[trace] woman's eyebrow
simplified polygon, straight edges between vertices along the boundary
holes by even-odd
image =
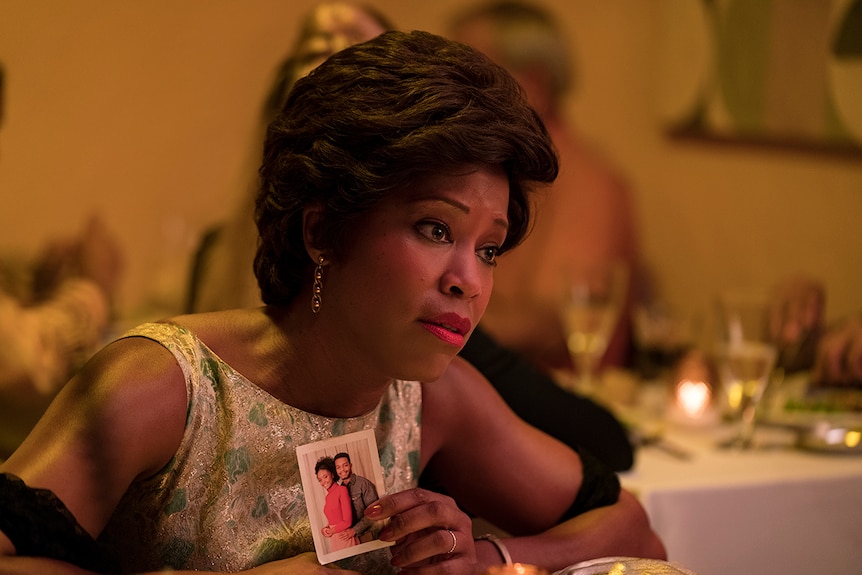
[[[410,201],[410,203],[432,203],[436,202],[440,203],[444,203],[453,207],[466,214],[469,214],[471,210],[469,206],[455,199],[441,196],[424,196],[426,197],[416,198]],[[495,218],[494,223],[505,230],[509,230],[509,224],[506,218]]]

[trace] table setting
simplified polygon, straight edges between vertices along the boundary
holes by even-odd
[[[590,375],[589,388],[578,390],[578,375],[561,376],[562,385],[606,405],[626,426],[636,449],[633,469],[620,474],[621,483],[641,500],[655,529],[665,542],[669,559],[700,575],[791,574],[854,574],[862,571],[862,526],[857,517],[862,498],[862,389],[816,383],[808,370],[788,370],[794,352],[771,340],[764,326],[765,302],[736,293],[717,296],[708,338],[691,317],[667,309],[644,320],[645,310],[634,311],[634,337],[640,353],[633,369],[607,369]]]
[[[636,450],[634,468],[619,475],[622,485],[640,499],[655,529],[666,545],[669,558],[701,575],[790,574],[828,573],[849,575],[859,573],[862,562],[862,527],[857,514],[862,505],[862,460],[859,442],[862,421],[858,413],[837,411],[811,412],[794,411],[785,408],[805,395],[808,374],[797,374],[783,381],[778,392],[764,394],[760,413],[746,445],[727,441],[738,436],[740,422],[722,415],[721,392],[708,397],[701,393],[687,394],[689,387],[660,380],[643,381],[630,372],[605,371],[598,386],[610,395],[627,396],[627,403],[608,403],[631,431]],[[711,399],[707,405],[694,406],[691,397]]]

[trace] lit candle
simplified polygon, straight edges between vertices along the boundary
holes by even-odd
[[[709,385],[702,381],[693,381],[689,379],[684,379],[677,384],[676,389],[676,402],[686,416],[693,418],[697,418],[703,415],[709,405],[711,398],[711,390]]]

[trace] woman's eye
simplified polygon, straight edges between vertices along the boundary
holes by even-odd
[[[491,265],[496,265],[496,258],[499,251],[499,247],[495,246],[489,246],[480,249],[478,253],[480,258],[485,262]]]
[[[435,242],[446,242],[451,241],[450,233],[448,228],[446,225],[439,222],[421,222],[417,227],[417,228],[421,234]]]

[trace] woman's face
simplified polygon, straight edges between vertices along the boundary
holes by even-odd
[[[349,231],[342,260],[330,264],[324,272],[324,304],[319,318],[334,322],[334,337],[344,339],[327,343],[339,352],[339,359],[360,366],[365,361],[369,376],[382,367],[386,377],[425,381],[437,379],[461,348],[484,312],[491,294],[496,253],[506,238],[509,185],[504,169],[484,167],[469,173],[436,176],[419,183],[411,189],[384,200]]]
[[[329,470],[324,469],[320,469],[317,473],[317,478],[320,485],[326,490],[328,490],[332,486],[333,482],[333,476]]]

